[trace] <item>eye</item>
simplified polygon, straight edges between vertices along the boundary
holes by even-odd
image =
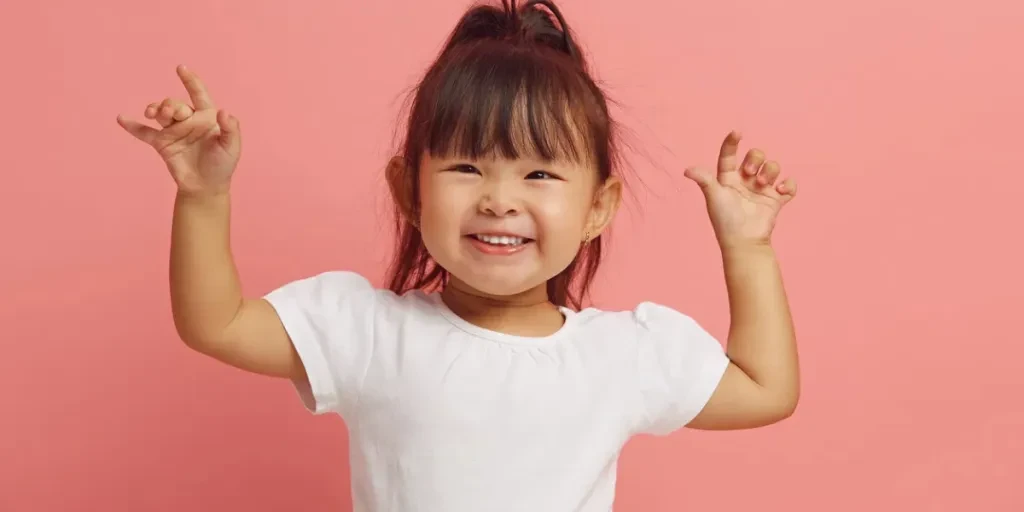
[[[543,180],[550,179],[560,179],[559,177],[549,172],[541,170],[535,170],[527,175],[525,179],[539,179]]]
[[[459,165],[452,166],[451,169],[452,170],[459,173],[472,174],[478,174],[481,172],[476,168],[469,164],[457,164]]]

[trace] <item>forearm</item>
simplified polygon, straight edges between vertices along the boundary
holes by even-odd
[[[176,197],[172,225],[170,267],[170,286],[173,316],[176,328],[183,341],[200,350],[217,340],[241,308],[243,301],[239,279],[230,249],[230,196],[226,194],[206,197],[194,197],[180,194]]]
[[[795,407],[799,394],[799,370],[794,328],[776,255],[770,245],[723,249],[723,258],[731,315],[727,352],[733,363],[741,369],[765,392],[765,396],[787,407]]]

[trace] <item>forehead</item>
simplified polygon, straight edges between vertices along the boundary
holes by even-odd
[[[480,159],[530,159],[551,163],[588,163],[595,159],[605,131],[603,127],[607,120],[595,103],[594,93],[583,78],[529,52],[502,55],[482,51],[475,55],[451,58],[455,61],[439,68],[425,82],[421,100],[413,119],[413,130],[422,135],[420,148],[434,156]]]

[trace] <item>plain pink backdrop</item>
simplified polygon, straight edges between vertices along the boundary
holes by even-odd
[[[657,300],[684,311],[724,338],[729,317],[718,255],[700,194],[681,174],[687,164],[713,165],[720,138],[736,127],[800,181],[800,196],[783,212],[776,238],[799,332],[804,384],[802,404],[794,418],[766,429],[727,433],[688,432],[630,442],[621,462],[618,510],[911,511],[1024,511],[1023,243],[1022,67],[1024,8],[1012,1],[713,2],[563,0],[564,13],[585,44],[644,156],[636,159],[635,196],[613,228],[611,256],[601,274],[595,297],[601,307],[631,307],[639,300]],[[293,279],[331,268],[353,269],[379,280],[388,255],[387,198],[381,178],[399,105],[466,5],[464,1],[137,2],[5,2],[0,9],[1,172],[0,231],[0,511],[349,510],[345,431],[339,418],[308,416],[288,383],[241,373],[189,352],[175,337],[169,310],[166,270],[173,185],[153,151],[132,139],[114,121],[118,112],[140,117],[147,103],[183,93],[173,67],[184,62],[204,77],[217,101],[241,118],[245,144],[234,193],[233,244],[248,293],[258,294]]]

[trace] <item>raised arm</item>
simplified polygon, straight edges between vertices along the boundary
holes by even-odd
[[[170,289],[174,322],[179,335],[188,346],[227,364],[251,372],[278,377],[301,378],[305,375],[300,360],[275,310],[264,299],[243,297],[238,276],[229,245],[229,217],[230,199],[228,194],[200,197],[179,194],[176,199],[173,220],[170,265]]]
[[[144,116],[159,123],[159,129],[118,116],[118,122],[127,132],[156,149],[178,186],[174,207],[170,261],[170,287],[174,324],[181,339],[190,347],[230,365],[255,373],[296,379],[304,378],[304,369],[275,310],[265,300],[243,298],[237,270],[230,250],[230,181],[240,156],[241,140],[238,120],[216,107],[198,76],[181,66],[176,70],[191,98],[191,104],[171,98],[147,106]]]
[[[790,416],[797,406],[800,390],[796,337],[777,257],[769,241],[779,210],[795,196],[796,186],[792,179],[777,183],[780,168],[775,161],[765,162],[765,154],[755,149],[748,152],[741,165],[737,165],[738,134],[731,132],[722,145],[717,174],[694,169],[687,171],[687,176],[699,184],[707,199],[708,209],[722,253],[731,317],[727,354],[731,362],[716,390],[704,408],[688,426],[697,429],[719,430],[753,428],[777,422]]]

